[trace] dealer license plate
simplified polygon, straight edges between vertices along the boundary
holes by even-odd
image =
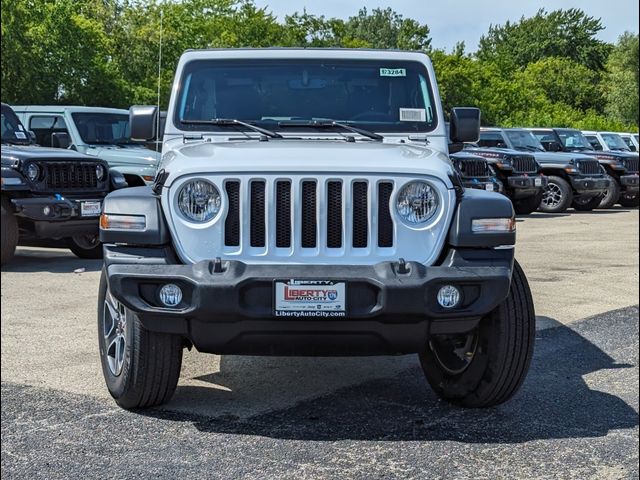
[[[282,317],[344,317],[346,313],[346,291],[345,282],[339,282],[328,280],[300,280],[291,279],[287,280],[275,280],[274,285],[274,315]]]
[[[485,187],[486,191],[492,191],[490,192],[494,191],[494,185],[490,183],[486,184],[485,183]]]
[[[542,186],[542,178],[535,178],[534,183],[536,187],[538,187]]]
[[[81,202],[80,206],[81,208],[81,216],[85,217],[98,216],[101,214],[101,202]]]

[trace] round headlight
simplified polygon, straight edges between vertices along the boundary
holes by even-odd
[[[35,181],[39,178],[40,172],[39,166],[31,162],[27,168],[27,176],[31,181]]]
[[[401,189],[397,197],[396,204],[396,209],[399,216],[407,223],[416,225],[424,223],[434,216],[438,207],[438,196],[434,188],[426,182],[419,181],[415,181],[407,184]]]
[[[98,180],[101,181],[104,179],[105,173],[104,165],[98,164],[95,169],[96,175]]]
[[[183,185],[178,195],[178,207],[180,211],[187,219],[197,222],[207,222],[216,216],[220,209],[221,205],[221,196],[216,186],[209,182],[204,180],[194,180]]]

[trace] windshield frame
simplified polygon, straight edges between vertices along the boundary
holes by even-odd
[[[288,63],[297,66],[342,65],[346,67],[352,67],[358,64],[372,64],[373,67],[382,69],[386,63],[400,69],[411,65],[424,80],[427,98],[423,99],[431,104],[424,106],[430,108],[431,122],[396,122],[396,124],[386,123],[384,127],[380,123],[364,121],[360,122],[335,118],[318,117],[308,118],[295,118],[291,120],[311,120],[323,122],[336,122],[377,133],[404,134],[423,134],[432,132],[439,127],[439,118],[437,104],[432,79],[428,68],[420,61],[404,59],[358,59],[336,58],[258,58],[254,59],[240,58],[203,58],[188,60],[181,70],[179,79],[174,87],[175,103],[173,110],[173,125],[178,131],[189,132],[223,133],[228,135],[228,130],[219,125],[211,124],[189,124],[187,118],[183,123],[180,112],[188,84],[188,75],[194,71],[194,65],[201,64],[205,69],[207,65],[218,67],[229,65],[236,65],[241,67],[251,65],[261,66],[280,65]],[[280,133],[310,134],[316,136],[323,136],[314,126],[307,126],[280,128],[279,123],[290,119],[266,119],[262,120],[237,118],[245,122]],[[326,131],[332,136],[341,131],[340,127],[336,127],[336,131]],[[393,124],[393,128],[388,127]]]
[[[8,120],[11,125],[14,136],[14,138],[9,138],[1,137],[0,142],[3,144],[24,145],[28,145],[32,144],[32,140],[28,131],[24,126],[17,115],[9,105],[3,103],[1,106],[1,114]],[[20,138],[16,136],[17,131],[23,134],[25,138]]]
[[[510,134],[519,135],[523,135],[529,137],[533,143],[529,145],[537,150],[534,151],[542,152],[546,151],[538,138],[531,131],[522,129],[504,129],[503,134],[507,139],[511,145],[513,149],[523,151],[528,151],[533,152],[533,150],[529,150],[524,146],[518,145],[514,139]]]
[[[77,111],[70,114],[78,134],[83,143],[87,145],[139,145],[139,142],[132,141],[130,134],[130,119],[128,113],[114,112],[86,111]],[[85,116],[90,117],[100,116],[117,117],[124,117],[126,120],[125,132],[126,136],[111,140],[99,140],[97,139],[90,141],[84,136],[80,127],[83,123],[81,118]]]

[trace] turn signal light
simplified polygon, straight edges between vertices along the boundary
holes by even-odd
[[[123,230],[144,231],[146,228],[146,218],[142,215],[123,215],[102,213],[100,217],[100,228],[104,230]]]
[[[515,232],[516,228],[516,223],[515,218],[488,218],[484,219],[472,219],[472,232],[477,233],[508,233]]]

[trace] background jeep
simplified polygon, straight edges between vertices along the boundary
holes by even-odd
[[[529,152],[534,155],[540,166],[540,170],[548,179],[548,185],[545,190],[539,208],[540,210],[549,213],[560,213],[566,211],[571,205],[577,210],[591,210],[598,207],[610,184],[610,180],[606,177],[606,173],[597,160],[589,156],[575,152],[571,153],[559,152],[547,152],[539,141],[530,131],[523,129],[516,129],[482,128],[478,145],[494,149],[501,145],[505,145],[510,149]]]
[[[556,152],[579,152],[597,158],[605,170],[610,182],[609,186],[598,208],[612,208],[617,202],[626,207],[637,207],[640,203],[640,186],[638,154],[629,152],[617,151],[600,152],[595,150],[580,130],[559,128],[551,129],[537,128],[531,130],[547,151]]]
[[[516,213],[524,215],[529,214],[537,210],[542,198],[544,190],[547,185],[547,178],[540,174],[540,166],[533,155],[509,149],[505,147],[499,148],[482,148],[475,143],[465,145],[465,150],[485,158],[489,161],[502,185],[502,192],[512,200]]]
[[[106,161],[112,170],[122,173],[129,186],[141,186],[151,184],[154,180],[160,155],[155,151],[150,151],[143,143],[132,141],[130,136],[128,111],[122,109],[76,106],[49,106],[32,105],[28,106],[13,106],[14,110],[29,130],[35,133],[37,143],[43,146],[58,148],[69,148]]]
[[[18,240],[41,239],[66,239],[69,248],[80,258],[101,258],[102,250],[98,235],[98,220],[103,199],[111,189],[127,186],[124,178],[116,173],[110,173],[106,162],[74,151],[39,147],[32,143],[31,135],[20,122],[10,107],[3,103],[1,116],[2,138],[1,160],[2,180],[1,194],[2,210],[2,265],[13,257]]]
[[[460,176],[462,183],[465,188],[473,188],[502,193],[503,189],[502,183],[498,179],[495,172],[490,164],[484,157],[473,154],[467,151],[459,151],[461,152],[451,153],[450,157],[455,168]]]
[[[153,187],[134,187],[109,194],[100,221],[105,260],[98,301],[99,350],[106,386],[118,404],[126,408],[147,407],[168,401],[179,379],[183,346],[192,346],[205,353],[275,355],[327,355],[418,354],[427,380],[439,396],[463,407],[484,407],[504,402],[518,390],[529,368],[535,334],[535,316],[528,284],[514,257],[515,221],[512,203],[502,194],[463,188],[449,158],[443,113],[431,61],[422,53],[371,50],[243,49],[186,51],[179,60],[164,132],[162,168]],[[477,141],[481,116],[478,109],[464,108],[451,111],[451,143]],[[156,107],[131,108],[132,138],[145,141],[155,136]]]

